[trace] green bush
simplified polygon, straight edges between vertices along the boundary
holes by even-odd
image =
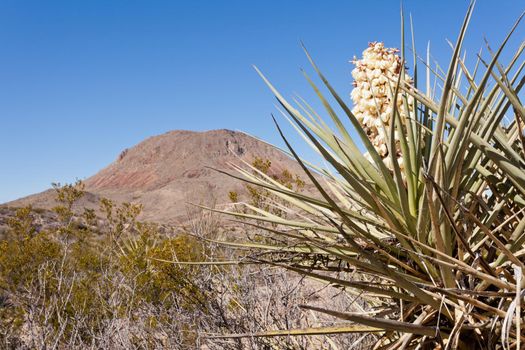
[[[59,205],[53,209],[60,223],[57,228],[38,231],[33,219],[35,214],[30,207],[17,209],[15,216],[9,219],[9,229],[5,238],[0,241],[0,324],[3,343],[12,346],[20,346],[29,328],[38,333],[32,335],[29,347],[43,348],[54,343],[76,345],[96,343],[107,330],[108,325],[117,322],[131,322],[137,329],[130,328],[131,337],[140,344],[160,345],[157,333],[161,333],[179,321],[173,320],[174,315],[206,314],[211,291],[198,284],[200,271],[194,267],[169,263],[165,261],[202,261],[205,253],[204,246],[192,236],[181,234],[171,237],[162,236],[158,233],[156,225],[139,222],[140,206],[127,203],[118,205],[106,199],[101,201],[101,211],[107,219],[103,227],[95,227],[96,217],[94,211],[86,210],[78,215],[72,207],[83,196],[83,186],[80,181],[75,184],[63,186],[55,185]],[[191,339],[186,334],[184,342],[188,343]]]

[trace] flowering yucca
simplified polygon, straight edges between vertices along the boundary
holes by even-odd
[[[378,153],[387,167],[392,170],[393,166],[389,154],[388,135],[394,110],[394,103],[396,103],[400,119],[403,126],[413,104],[413,98],[409,97],[408,103],[405,104],[401,93],[394,99],[395,85],[403,71],[404,79],[407,84],[411,84],[411,77],[407,74],[402,70],[402,63],[401,58],[398,54],[399,50],[394,48],[385,48],[383,42],[371,42],[368,48],[364,50],[362,59],[354,58],[353,63],[356,67],[352,70],[353,84],[354,88],[351,93],[351,97],[354,104],[352,111],[363,128]],[[395,154],[402,171],[404,168],[399,145],[399,131],[395,130]]]
[[[525,295],[525,248],[525,140],[523,126],[525,108],[519,97],[525,82],[523,53],[525,42],[521,43],[506,66],[499,62],[500,56],[523,14],[496,51],[489,50],[487,61],[480,57],[475,69],[470,70],[460,55],[473,7],[472,2],[463,23],[446,73],[432,69],[427,55],[423,91],[416,80],[418,56],[412,45],[414,80],[405,73],[403,49],[400,56],[380,43],[373,43],[366,49],[352,74],[355,80],[355,88],[351,96],[355,106],[352,110],[334,89],[307,53],[314,69],[346,118],[341,118],[313,80],[306,76],[334,125],[330,127],[310,105],[299,99],[292,104],[259,72],[296,128],[330,166],[317,167],[302,160],[279,130],[289,149],[318,191],[318,196],[294,192],[263,176],[255,176],[249,171],[236,167],[250,184],[258,184],[287,202],[290,213],[285,219],[255,208],[256,214],[228,213],[235,216],[271,223],[268,233],[278,242],[288,239],[288,246],[267,244],[244,245],[271,252],[296,254],[287,263],[280,254],[278,262],[271,262],[365,299],[371,310],[366,315],[305,305],[308,309],[328,314],[354,323],[324,330],[326,334],[358,331],[379,333],[377,349],[520,349],[523,343],[521,304]],[[325,265],[314,264],[308,256],[325,257]],[[297,331],[293,334],[321,334],[322,329]],[[346,120],[350,121],[358,137],[351,136]],[[364,156],[357,142],[361,142],[369,156]],[[358,280],[348,277],[347,272],[357,273]],[[303,262],[296,259],[299,252],[304,254]]]

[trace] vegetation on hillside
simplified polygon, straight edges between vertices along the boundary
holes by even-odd
[[[203,260],[205,249],[200,242],[187,235],[160,237],[154,225],[137,222],[140,206],[128,203],[118,206],[107,199],[100,204],[106,218],[103,225],[97,225],[94,211],[87,210],[79,216],[72,211],[73,204],[84,194],[81,182],[73,185],[55,186],[59,205],[54,208],[60,223],[55,229],[37,231],[33,221],[33,213],[30,207],[18,209],[9,222],[10,229],[0,243],[0,286],[2,301],[0,313],[2,347],[11,348],[69,348],[86,346],[105,347],[153,347],[163,344],[191,344],[191,337],[181,329],[198,321],[196,316],[209,314],[209,299],[215,297],[195,268],[162,263],[155,259]],[[172,322],[175,314],[180,321]]]

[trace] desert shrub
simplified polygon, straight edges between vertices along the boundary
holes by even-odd
[[[127,246],[120,258],[120,266],[127,277],[135,276],[137,285],[136,296],[154,304],[159,303],[166,305],[177,302],[180,307],[192,309],[197,306],[205,309],[205,294],[194,281],[198,279],[199,270],[191,266],[184,266],[174,263],[165,263],[167,262],[186,261],[184,262],[200,261],[204,259],[202,244],[193,237],[183,234],[170,238],[154,241],[151,236],[151,231],[141,231],[139,238],[127,243]]]
[[[58,205],[53,209],[60,223],[55,229],[37,230],[31,207],[20,208],[8,222],[9,228],[5,238],[0,241],[0,337],[4,347],[46,348],[55,346],[82,348],[91,344],[103,347],[140,347],[152,348],[163,346],[178,348],[194,348],[197,332],[190,325],[199,323],[199,317],[205,318],[213,291],[200,280],[200,270],[194,267],[168,263],[164,261],[202,261],[205,254],[205,248],[201,242],[189,235],[180,234],[173,236],[159,235],[156,225],[137,221],[141,207],[127,202],[120,205],[106,199],[102,200],[100,213],[106,218],[101,227],[96,226],[97,216],[94,211],[74,209],[74,205],[83,196],[83,185],[78,181],[75,185],[55,186]],[[125,338],[124,343],[114,343]]]
[[[301,192],[305,186],[305,182],[298,174],[292,174],[287,168],[280,171],[272,169],[272,164],[271,160],[255,156],[251,163],[251,174],[259,178],[268,178],[290,190]],[[276,196],[264,188],[250,184],[245,184],[245,190],[247,194],[247,203],[249,206],[242,208],[247,212],[253,212],[249,207],[265,210],[281,217],[286,215],[286,211],[279,206],[287,204],[282,201]],[[239,200],[239,194],[235,191],[229,191],[229,200],[236,204]]]

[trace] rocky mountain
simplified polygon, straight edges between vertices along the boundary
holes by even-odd
[[[241,182],[209,168],[229,170],[228,163],[240,164],[242,160],[250,162],[256,157],[272,160],[271,172],[278,173],[286,169],[303,177],[301,168],[296,162],[277,149],[244,133],[227,130],[218,130],[199,132],[177,130],[149,138],[133,147],[122,151],[115,161],[93,176],[85,180],[86,195],[79,205],[86,207],[97,208],[99,198],[104,197],[120,202],[124,201],[141,203],[143,207],[142,220],[169,224],[178,223],[186,217],[189,202],[208,205],[229,203],[228,192],[234,190],[242,193],[244,184]],[[36,208],[49,209],[56,205],[52,189],[4,204],[13,207],[18,207],[30,204]]]

